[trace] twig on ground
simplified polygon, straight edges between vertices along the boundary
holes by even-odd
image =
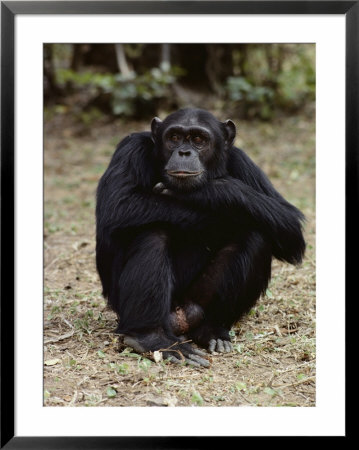
[[[73,330],[69,332],[57,337],[53,338],[49,338],[44,340],[44,344],[54,343],[58,342],[62,340],[64,340],[71,337],[75,334],[75,331]]]
[[[316,377],[315,376],[311,376],[313,377],[310,377],[303,379],[291,384],[287,384],[272,386],[272,387],[276,389],[277,388],[286,388],[300,385],[301,384],[309,382],[315,382]]]

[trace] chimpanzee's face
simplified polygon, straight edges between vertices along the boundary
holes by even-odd
[[[208,171],[215,162],[223,156],[223,153],[227,144],[226,137],[226,130],[228,120],[224,125],[216,120],[213,116],[206,112],[199,110],[182,110],[169,116],[163,122],[157,118],[153,119],[151,127],[154,140],[160,148],[162,158],[164,162],[164,177],[170,188],[181,190],[192,190],[204,183],[208,178]]]

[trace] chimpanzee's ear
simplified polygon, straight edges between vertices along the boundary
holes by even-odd
[[[225,132],[226,134],[225,139],[225,143],[227,148],[229,148],[233,145],[236,134],[236,127],[232,120],[227,120],[224,122]]]
[[[157,134],[159,127],[162,122],[158,117],[154,117],[152,120],[151,125],[151,130],[152,134],[151,137],[154,143],[156,140]]]

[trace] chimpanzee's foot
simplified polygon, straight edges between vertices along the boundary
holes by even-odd
[[[157,351],[161,351],[164,359],[167,359],[174,363],[178,363],[179,364],[184,362],[195,367],[209,367],[210,363],[206,358],[205,360],[206,355],[203,351],[193,348],[190,344],[183,342],[177,337],[168,335],[161,329],[159,329],[145,334],[125,335],[123,342],[127,345],[131,347],[136,351],[141,353]]]
[[[190,336],[193,341],[200,346],[207,349],[211,353],[215,352],[214,351],[223,353],[232,352],[233,348],[229,334],[229,330],[222,327],[215,327],[210,324],[205,322],[195,329],[196,330],[191,331]]]

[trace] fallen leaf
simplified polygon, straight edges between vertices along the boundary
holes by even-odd
[[[50,359],[52,360],[47,360],[43,363],[47,366],[52,366],[57,364],[62,360],[58,359]]]
[[[162,352],[158,351],[154,351],[153,354],[154,361],[157,363],[161,362],[163,359],[163,357]]]
[[[106,393],[109,398],[112,398],[116,397],[117,393],[117,391],[111,387],[108,387]]]

